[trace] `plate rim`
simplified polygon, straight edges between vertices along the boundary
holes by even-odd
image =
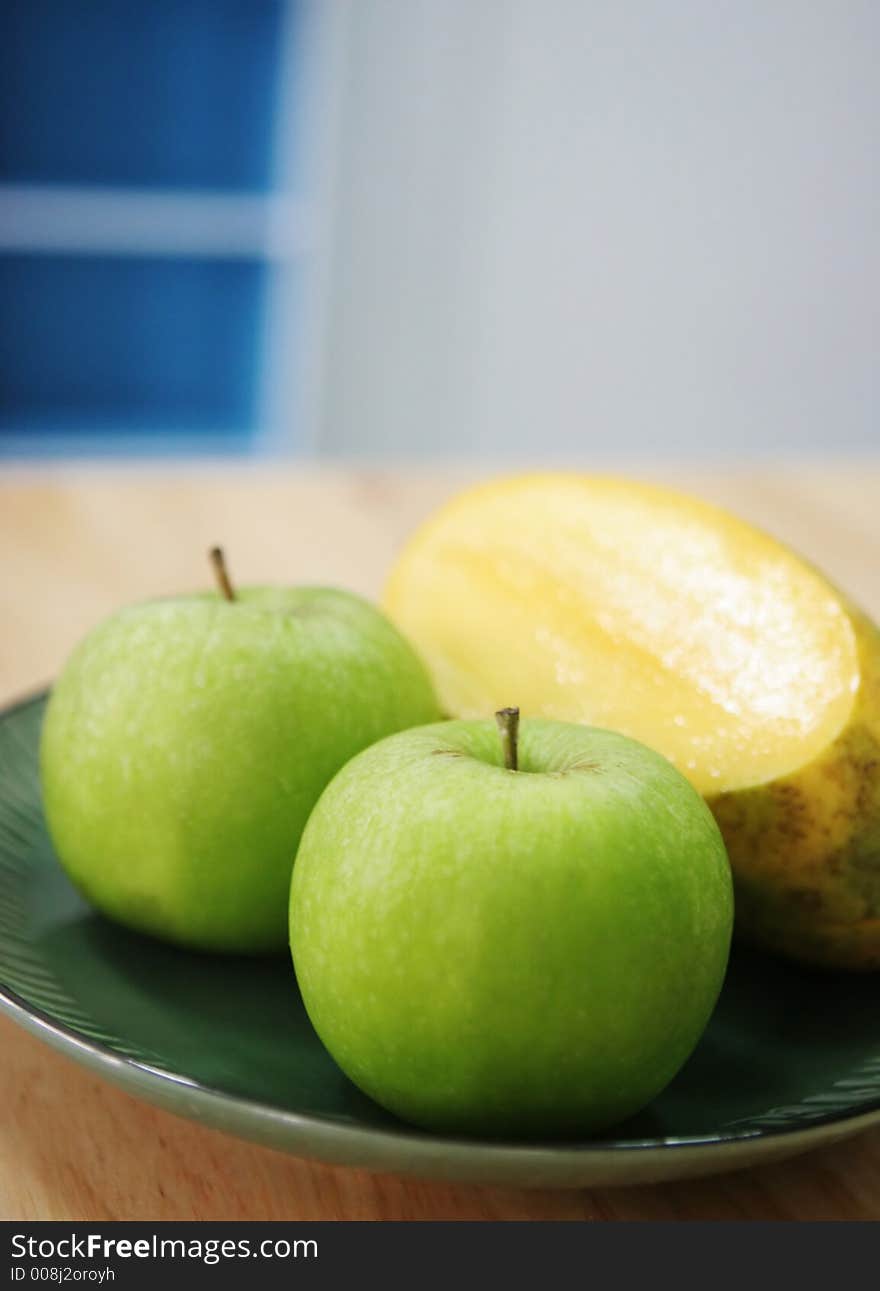
[[[720,1154],[728,1157],[789,1143],[793,1152],[815,1140],[861,1131],[880,1121],[880,1094],[860,1104],[813,1115],[808,1120],[707,1134],[581,1141],[486,1139],[434,1134],[408,1125],[367,1126],[234,1094],[170,1069],[133,1058],[59,1021],[0,980],[0,1013],[42,1042],[132,1093],[173,1112],[173,1092],[186,1092],[205,1123],[271,1145],[270,1137],[254,1133],[261,1128],[282,1125],[306,1155],[326,1152],[339,1163],[350,1160],[352,1147],[357,1147],[358,1164],[376,1163],[378,1167],[417,1174],[422,1166],[436,1165],[438,1155],[460,1167],[476,1165],[487,1174],[498,1170],[505,1174],[532,1166],[583,1166],[635,1158],[695,1160]],[[46,685],[0,706],[0,725],[20,710],[45,701],[51,688]]]
[[[433,1135],[406,1127],[367,1127],[234,1095],[180,1074],[128,1057],[52,1019],[0,983],[0,1012],[35,1038],[126,1091],[173,1114],[268,1147],[335,1164],[425,1177],[442,1176],[472,1183],[524,1183],[536,1171],[542,1186],[587,1186],[603,1168],[616,1173],[625,1161],[664,1164],[672,1172],[657,1177],[677,1178],[679,1165],[694,1174],[714,1173],[721,1157],[725,1168],[757,1164],[762,1156],[794,1155],[813,1146],[860,1133],[880,1123],[880,1105],[854,1108],[810,1122],[723,1136],[596,1141],[583,1143],[473,1140]],[[192,1102],[189,1110],[182,1112],[178,1099],[184,1092]],[[283,1145],[271,1131],[281,1126],[286,1131]],[[561,1180],[557,1173],[565,1166],[571,1173]],[[626,1176],[625,1167],[620,1182],[635,1182]],[[606,1175],[603,1183],[615,1182]]]

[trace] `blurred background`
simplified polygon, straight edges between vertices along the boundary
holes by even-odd
[[[633,458],[705,460],[864,453],[880,446],[880,166],[878,162],[880,6],[872,0],[293,0],[0,0],[0,454],[5,459],[124,457],[590,460]]]

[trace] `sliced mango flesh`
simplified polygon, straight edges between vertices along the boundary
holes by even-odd
[[[845,599],[819,573],[774,539],[713,506],[657,487],[610,478],[544,473],[493,482],[454,499],[413,536],[387,584],[386,609],[425,657],[449,716],[484,716],[503,706],[518,705],[526,716],[540,715],[617,729],[663,752],[706,797],[778,780],[810,763],[839,736],[851,716],[860,680],[857,640]]]

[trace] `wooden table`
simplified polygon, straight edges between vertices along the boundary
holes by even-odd
[[[634,1189],[535,1193],[425,1183],[312,1164],[248,1145],[152,1109],[103,1083],[3,1020],[0,1031],[0,1219],[629,1219],[851,1219],[880,1217],[880,1131],[780,1165],[700,1181]],[[482,471],[395,472],[189,465],[172,468],[8,469],[0,474],[0,702],[37,687],[56,674],[69,649],[90,625],[122,603],[208,583],[205,550],[214,542],[224,543],[237,581],[330,582],[375,595],[396,548],[413,525],[450,491]],[[880,613],[880,460],[742,471],[640,470],[634,474],[673,482],[738,510],[802,549],[876,614]]]

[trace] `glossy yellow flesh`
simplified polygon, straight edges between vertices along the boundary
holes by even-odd
[[[525,714],[581,721],[622,731],[661,751],[708,797],[777,780],[810,763],[837,738],[851,717],[861,677],[856,636],[846,602],[820,575],[775,541],[724,512],[664,490],[611,479],[549,474],[506,480],[479,488],[453,501],[420,531],[405,550],[388,585],[386,603],[391,615],[421,651],[438,685],[442,706],[452,716],[483,716],[506,704],[518,704]]]

